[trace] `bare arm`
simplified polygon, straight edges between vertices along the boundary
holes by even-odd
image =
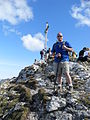
[[[63,45],[63,49],[64,49],[70,52],[73,52],[73,48],[65,47],[67,46]]]
[[[51,56],[54,60],[55,54],[55,52],[53,52]]]

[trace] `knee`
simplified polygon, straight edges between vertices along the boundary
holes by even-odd
[[[69,73],[70,72],[66,72],[65,74],[68,78],[70,76]]]

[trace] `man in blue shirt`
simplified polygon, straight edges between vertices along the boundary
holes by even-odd
[[[57,78],[59,82],[60,91],[62,92],[62,80],[61,75],[62,77],[62,72],[64,72],[66,76],[66,79],[69,85],[69,90],[72,91],[73,87],[71,78],[69,72],[69,56],[68,52],[72,52],[73,50],[73,49],[70,44],[66,41],[63,41],[63,36],[61,32],[60,31],[57,35],[58,42],[57,40],[56,44],[55,42],[52,48],[52,55],[54,55],[54,69],[55,75],[57,72]],[[58,68],[58,72],[57,70]]]

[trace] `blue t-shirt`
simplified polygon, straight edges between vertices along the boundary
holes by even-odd
[[[66,47],[72,48],[70,44],[66,41],[59,42],[59,41],[55,43],[52,48],[52,52],[51,50],[52,53],[55,52],[55,60],[53,61],[58,62],[70,61],[69,60],[69,56],[68,51],[62,48],[62,47],[64,43]],[[61,58],[59,58],[56,56],[59,52],[61,54]]]

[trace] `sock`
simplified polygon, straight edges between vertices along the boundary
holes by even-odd
[[[57,85],[60,87],[63,85],[61,84]]]
[[[73,86],[71,82],[69,85],[69,86]]]

